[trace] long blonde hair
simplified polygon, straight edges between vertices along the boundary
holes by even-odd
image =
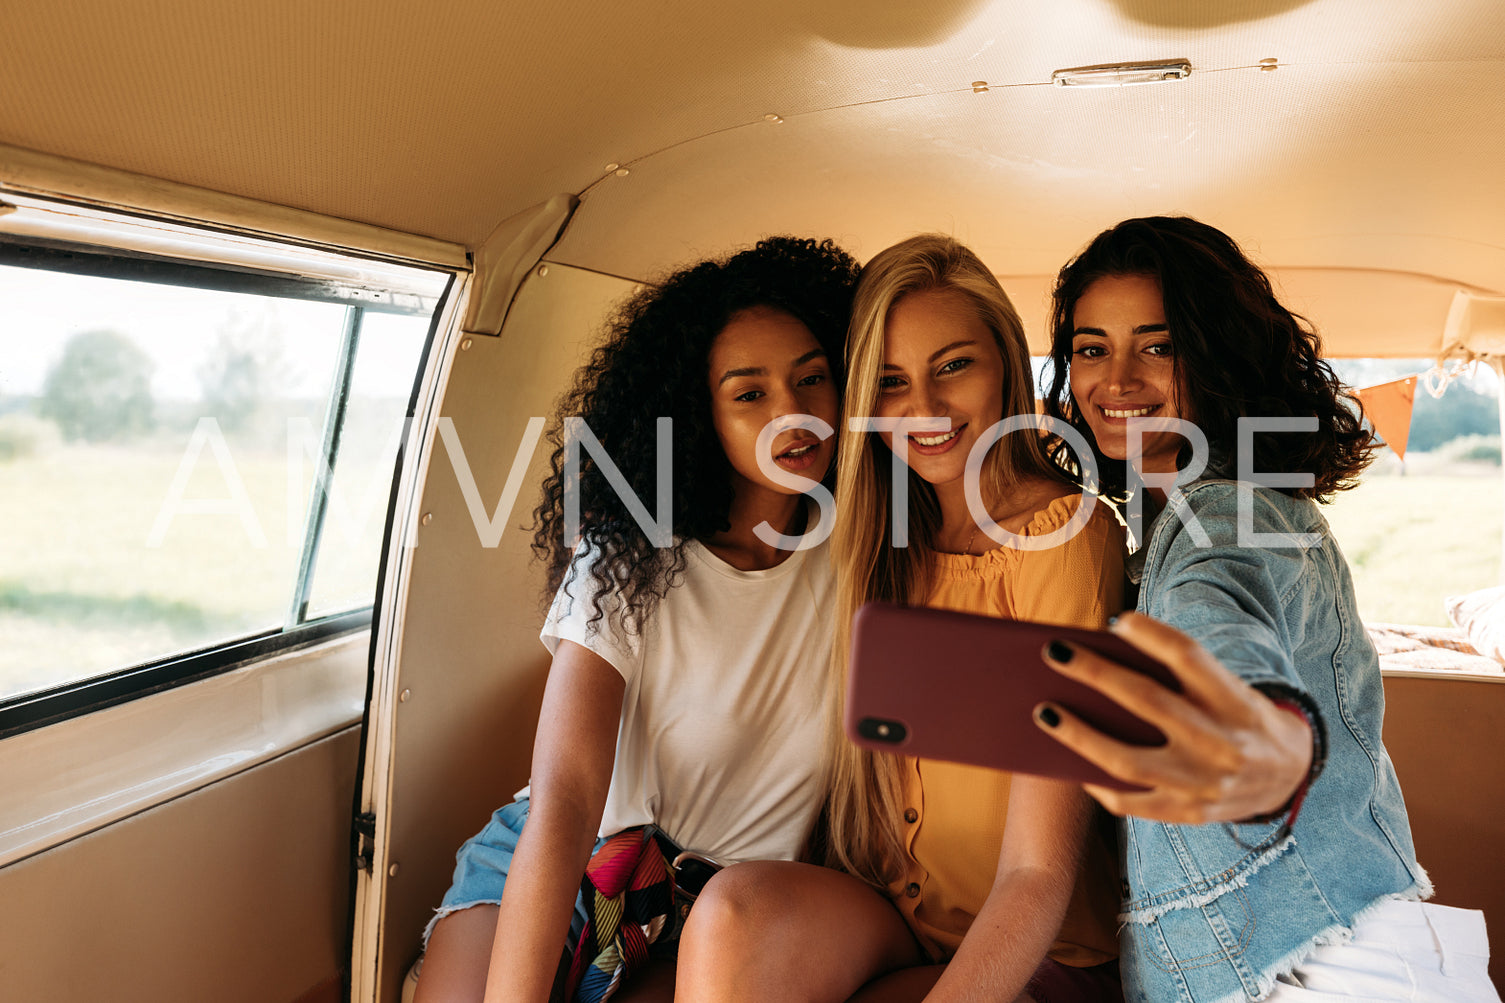
[[[844,436],[839,450],[833,554],[837,573],[836,633],[832,668],[833,744],[827,861],[881,889],[898,875],[905,850],[898,818],[903,810],[902,757],[858,749],[842,735],[839,717],[844,698],[851,617],[860,605],[871,600],[923,604],[930,590],[942,514],[933,488],[912,471],[908,471],[908,547],[892,547],[891,482],[893,455],[877,434],[851,432],[850,418],[876,415],[886,324],[894,305],[907,294],[934,289],[954,289],[967,296],[994,337],[1004,360],[1004,416],[1035,411],[1027,340],[1017,313],[996,278],[973,252],[949,236],[927,233],[907,239],[879,253],[861,270],[846,350],[848,380],[841,417]],[[1038,435],[1011,434],[992,449],[982,465],[983,498],[998,499],[1015,486],[1034,479],[1064,480]]]

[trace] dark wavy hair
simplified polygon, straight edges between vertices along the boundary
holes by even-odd
[[[626,631],[637,631],[686,568],[685,545],[728,529],[733,492],[730,467],[712,422],[708,370],[711,345],[735,313],[761,305],[785,311],[804,323],[824,350],[839,386],[844,340],[858,269],[855,260],[831,241],[776,236],[724,259],[703,261],[640,291],[619,307],[608,323],[605,343],[596,349],[560,402],[547,436],[553,451],[540,503],[535,510],[533,552],[547,567],[547,596],[571,582],[575,541],[565,539],[565,418],[579,416],[597,437],[634,492],[651,511],[656,502],[657,418],[673,419],[672,547],[656,549],[599,468],[582,449],[579,474],[581,535],[595,551],[590,573],[596,594],[591,623],[610,613]]]
[[[1313,487],[1280,489],[1289,494],[1326,501],[1336,492],[1354,487],[1376,448],[1371,433],[1362,426],[1362,405],[1321,357],[1320,339],[1307,321],[1277,302],[1267,275],[1248,258],[1232,238],[1215,228],[1189,217],[1163,216],[1129,219],[1103,232],[1060,271],[1053,293],[1051,362],[1053,373],[1045,399],[1046,414],[1069,422],[1093,445],[1104,495],[1120,502],[1127,496],[1125,463],[1104,457],[1071,396],[1069,381],[1075,305],[1095,280],[1108,276],[1141,274],[1159,283],[1172,346],[1179,407],[1206,434],[1212,458],[1208,471],[1230,476],[1239,416],[1319,418],[1315,432],[1255,435],[1252,469],[1263,472],[1313,473]],[[1079,463],[1069,449],[1057,441],[1052,456],[1069,472],[1080,477]],[[1191,447],[1184,446],[1178,464],[1186,465]]]

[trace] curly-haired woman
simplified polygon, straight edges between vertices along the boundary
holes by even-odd
[[[1060,274],[1054,294],[1050,414],[1071,422],[1091,440],[1107,492],[1155,512],[1128,569],[1139,586],[1137,613],[1119,617],[1114,630],[1171,667],[1184,687],[1178,695],[1086,651],[1051,645],[1058,671],[1095,686],[1162,729],[1168,742],[1150,750],[1117,744],[1058,706],[1043,704],[1035,711],[1039,726],[1140,791],[1090,790],[1119,816],[1127,878],[1122,937],[1125,992],[1130,1001],[1499,1000],[1489,981],[1482,915],[1422,903],[1432,889],[1415,856],[1402,794],[1382,740],[1383,692],[1376,656],[1359,620],[1349,570],[1315,502],[1353,485],[1374,449],[1356,403],[1321,357],[1317,335],[1277,300],[1267,277],[1222,231],[1185,217],[1130,219],[1097,236]]]
[[[732,257],[691,266],[629,301],[561,404],[534,547],[547,564],[554,602],[541,636],[553,654],[533,756],[530,794],[499,810],[485,829],[458,851],[455,879],[432,926],[418,991],[421,1000],[541,1000],[548,998],[588,859],[597,839],[634,826],[654,825],[681,847],[723,862],[798,856],[824,794],[825,667],[829,653],[831,572],[824,545],[794,550],[788,537],[823,533],[801,488],[824,479],[835,451],[830,429],[798,427],[799,415],[835,425],[839,403],[838,367],[856,271],[853,260],[829,242],[774,237]],[[599,457],[584,463],[571,498],[565,419],[577,417],[605,449],[628,489],[642,499],[658,498],[659,420],[670,417],[673,431],[672,540],[653,540],[638,522]],[[581,540],[564,538],[577,517]]]

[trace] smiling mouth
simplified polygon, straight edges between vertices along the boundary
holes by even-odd
[[[1100,406],[1100,409],[1105,416],[1111,419],[1123,419],[1148,416],[1160,409],[1161,405],[1157,404],[1137,408],[1117,409],[1112,409]]]
[[[818,461],[817,450],[821,443],[816,439],[801,439],[775,456],[775,460],[783,469],[793,472],[809,471]]]
[[[931,447],[941,445],[950,441],[960,434],[962,428],[957,428],[949,432],[941,433],[931,436],[910,435],[909,438],[914,442],[922,446]]]

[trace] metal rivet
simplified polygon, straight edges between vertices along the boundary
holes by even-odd
[[[466,351],[470,349],[473,343],[471,338],[466,338],[461,341],[460,345],[461,351]]]
[[[549,266],[545,264],[538,266],[537,275],[541,277],[547,276],[549,272]]]
[[[398,863],[394,862],[388,867],[388,873],[390,877],[395,877],[398,875],[400,866]]]
[[[431,513],[424,513],[421,518],[421,524],[425,526],[429,525],[432,521],[434,515]]]
[[[774,124],[781,124],[784,120],[778,114],[772,113],[768,113],[763,116],[766,122],[767,121]]]
[[[1268,57],[1260,60],[1259,67],[1261,71],[1273,71],[1279,69],[1279,59],[1272,57]]]
[[[604,171],[609,173],[617,170],[620,165],[616,163],[610,163],[605,166]]]
[[[987,82],[978,80],[980,81],[973,81],[971,84],[974,93],[981,93],[988,92],[989,86]]]
[[[411,689],[404,689],[399,696],[399,701],[404,703],[408,701],[411,695]]]
[[[629,169],[625,168],[620,168],[615,171],[615,175],[619,177],[624,177],[629,175],[630,173]]]

